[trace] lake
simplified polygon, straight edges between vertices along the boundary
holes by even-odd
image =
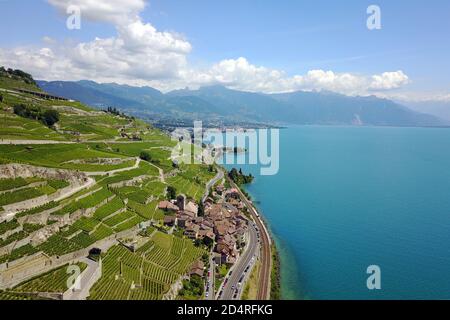
[[[276,240],[282,263],[282,295],[284,299],[450,299],[450,129],[371,127],[347,127],[303,126],[280,130],[280,170],[276,176],[260,176],[258,165],[235,165],[256,177],[253,183],[246,188],[267,221]],[[381,290],[368,290],[366,283],[368,276],[367,267],[375,264],[381,268]]]

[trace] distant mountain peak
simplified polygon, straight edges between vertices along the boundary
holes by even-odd
[[[348,96],[330,91],[299,91],[287,93],[271,94],[248,92],[231,89],[219,84],[207,86],[194,90],[188,88],[177,90],[164,94],[152,87],[138,87],[116,84],[99,84],[92,81],[85,80],[76,82],[38,82],[43,89],[53,94],[67,97],[95,106],[110,106],[133,111],[139,116],[147,113],[151,118],[160,117],[165,119],[202,120],[220,119],[230,122],[251,122],[283,124],[362,125],[395,126],[437,126],[445,124],[439,119],[430,115],[418,113],[388,99],[383,99],[373,96]]]

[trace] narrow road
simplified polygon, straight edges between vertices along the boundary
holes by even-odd
[[[214,300],[215,298],[215,286],[214,282],[215,276],[214,271],[215,273],[215,263],[213,259],[212,252],[211,250],[210,254],[208,275],[207,280],[206,287],[206,291],[208,294],[207,298],[205,295],[205,300]]]
[[[83,172],[87,175],[90,176],[105,175],[109,175],[121,172],[133,170],[138,168],[141,161],[142,160],[138,157],[136,157],[136,161],[134,165],[130,167],[123,168],[109,171],[88,172]]]
[[[87,264],[87,268],[81,273],[80,278],[80,290],[73,290],[68,298],[70,300],[85,300],[89,296],[89,292],[94,283],[92,281],[96,273],[100,267],[99,263],[94,261],[84,257],[81,261]]]
[[[259,286],[257,294],[257,300],[265,300],[269,299],[270,290],[269,285],[270,285],[271,265],[271,241],[268,232],[260,218],[259,215],[254,207],[242,192],[238,186],[230,179],[227,176],[227,179],[232,187],[236,188],[239,192],[242,200],[246,206],[249,210],[253,218],[256,223],[258,230],[260,234],[261,246],[261,253],[260,257],[261,261],[261,266],[259,278]]]
[[[222,300],[237,300],[240,298],[240,294],[243,289],[245,283],[244,279],[245,280],[251,268],[251,264],[255,262],[255,258],[259,249],[259,246],[257,236],[257,231],[254,226],[253,222],[249,222],[249,238],[246,250],[244,252],[239,258],[235,265],[231,268],[232,274],[228,278],[227,284],[223,288],[223,292],[220,298]]]
[[[224,172],[220,169],[218,169],[218,172],[214,178],[212,179],[207,183],[205,193],[203,197],[202,198],[202,202],[206,202],[205,201],[209,194],[210,189],[213,187],[215,183],[216,183],[224,177]]]

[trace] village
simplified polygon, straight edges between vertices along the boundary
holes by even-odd
[[[198,205],[193,201],[187,199],[185,195],[179,195],[174,199],[170,201],[166,200],[162,201],[158,204],[158,208],[164,211],[166,214],[164,218],[164,227],[167,228],[169,233],[173,233],[178,232],[192,240],[198,245],[203,245],[207,247],[211,250],[211,259],[215,266],[224,266],[226,271],[233,266],[238,260],[248,241],[249,220],[247,216],[247,209],[241,200],[239,192],[236,188],[226,187],[221,183],[213,188],[208,196],[202,204]],[[196,275],[202,278],[205,277],[205,264],[200,259],[191,267],[190,276]],[[208,271],[208,279],[210,275]],[[206,294],[208,296],[208,288]]]

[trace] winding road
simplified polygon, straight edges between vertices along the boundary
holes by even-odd
[[[203,197],[202,198],[202,202],[205,202],[209,194],[209,191],[214,185],[216,183],[224,177],[224,173],[222,170],[218,169],[218,172],[214,178],[212,179],[207,183],[205,193]]]

